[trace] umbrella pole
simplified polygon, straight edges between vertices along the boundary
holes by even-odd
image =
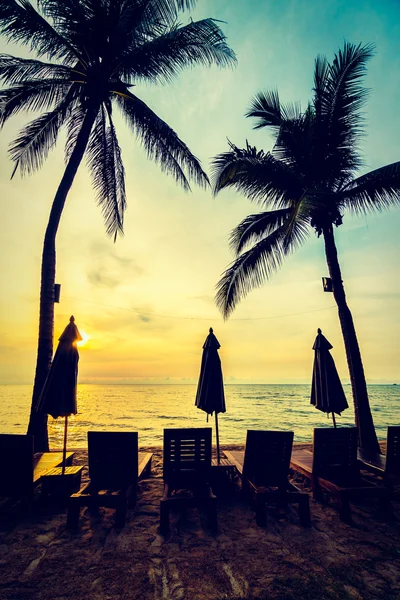
[[[62,465],[62,475],[66,474],[65,473],[66,461],[67,436],[68,426],[68,416],[65,416],[64,438],[63,452]]]
[[[336,422],[335,415],[333,411],[332,413],[333,423],[335,428],[337,427]]]
[[[219,466],[220,462],[220,453],[219,438],[218,421],[218,417],[217,412],[215,412],[215,416],[216,432],[217,453],[217,463]]]

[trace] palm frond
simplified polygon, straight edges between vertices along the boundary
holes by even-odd
[[[285,233],[284,224],[271,234],[257,243],[249,250],[244,253],[233,262],[223,274],[222,278],[217,285],[216,304],[223,314],[224,318],[228,318],[240,301],[252,290],[260,286],[268,280],[272,273],[278,270],[285,256],[285,252],[283,248],[283,240]]]
[[[68,92],[71,86],[70,82],[63,79],[45,79],[26,81],[25,83],[1,90],[0,91],[0,128],[12,116],[22,110],[30,110],[35,111],[52,109],[54,105],[59,103]]]
[[[66,66],[49,63],[45,63],[37,60],[19,58],[6,54],[0,54],[0,78],[6,85],[25,84],[26,80],[48,79],[52,78],[59,79],[71,80],[72,72],[70,68]]]
[[[226,42],[226,38],[214,19],[205,19],[190,23],[183,27],[175,26],[166,33],[135,47],[130,48],[126,55],[121,60],[118,69],[124,79],[129,83],[141,78],[149,79],[155,82],[162,82],[169,81],[185,68],[195,64],[225,66],[233,65],[236,61],[235,55]]]
[[[50,59],[54,58],[63,60],[66,64],[70,64],[76,61],[79,56],[75,49],[52,27],[50,23],[39,14],[28,0],[1,0],[0,7],[0,32],[10,41],[30,46],[39,56],[47,55]]]
[[[284,121],[294,119],[299,117],[301,113],[301,107],[299,103],[284,105],[281,104],[277,90],[272,90],[268,91],[260,91],[252,100],[249,108],[245,115],[247,117],[253,117],[259,120],[254,124],[254,129],[266,127],[272,127],[278,132]]]
[[[123,28],[120,32],[129,37],[130,32],[139,30],[144,32],[149,31],[155,26],[170,26],[176,22],[178,17],[179,12],[189,10],[196,5],[197,0],[128,0],[123,3],[119,19]],[[113,4],[118,4],[118,0],[114,0]]]
[[[39,168],[47,157],[50,150],[55,146],[59,131],[65,121],[73,99],[72,95],[67,94],[66,98],[52,111],[46,113],[26,125],[11,145],[9,151],[10,156],[15,165],[12,178],[19,167],[21,175],[30,174]]]
[[[252,240],[258,240],[253,247],[239,256],[224,273],[217,287],[216,302],[226,319],[231,314],[238,303],[243,298],[252,290],[260,286],[267,281],[274,272],[278,270],[286,256],[293,251],[305,241],[310,231],[310,220],[308,206],[300,201],[290,209],[261,214],[258,224],[254,214],[252,223],[244,221],[232,233],[232,241],[237,233],[242,247]],[[253,227],[255,232],[240,230],[242,225]],[[262,219],[264,219],[264,232],[262,233]],[[247,241],[242,238],[247,236]]]
[[[311,230],[310,228],[315,208],[317,204],[312,196],[310,199],[305,193],[298,202],[293,205],[288,217],[284,222],[283,226],[286,231],[282,243],[282,247],[285,255],[291,252],[293,252],[303,244],[309,235]]]
[[[110,232],[114,231],[114,242],[118,234],[123,235],[124,214],[127,204],[126,198],[125,177],[125,172],[120,148],[115,128],[111,116],[111,112],[108,113],[109,121],[109,145],[113,158],[113,164],[111,165],[114,175],[114,194],[110,203],[106,210],[102,209],[105,216]]]
[[[301,197],[303,192],[302,184],[295,171],[291,170],[285,163],[274,158],[270,152],[258,151],[247,143],[246,149],[241,149],[230,143],[231,151],[217,155],[212,162],[212,167],[214,183],[214,194],[227,187],[231,187],[244,194],[252,201],[279,208],[290,206],[291,202]]]
[[[89,0],[64,0],[60,2],[56,0],[39,2],[45,16],[56,24],[57,30],[72,48],[76,49],[78,55],[83,66],[88,67],[97,63],[99,58],[108,59],[107,52],[109,48],[109,39],[113,25],[110,21],[108,11],[110,1],[97,0],[93,3]]]
[[[321,111],[321,107],[326,104],[325,95],[326,93],[327,79],[329,75],[330,66],[325,56],[318,55],[315,61],[314,74],[314,102],[313,102],[315,110],[317,116],[320,117]]]
[[[65,162],[67,163],[69,160],[75,147],[78,135],[83,123],[86,112],[83,106],[79,103],[74,106],[68,116],[65,124],[67,133],[65,148]]]
[[[190,189],[188,178],[193,180],[199,185],[204,186],[208,184],[208,177],[202,169],[198,160],[173,130],[161,119],[141,100],[129,92],[123,94],[115,94],[116,98],[128,123],[142,144],[148,156],[160,165],[163,172],[171,173],[175,179],[186,190]],[[185,169],[189,174],[186,178]]]
[[[103,105],[100,110],[87,147],[87,158],[89,169],[91,173],[98,204],[101,208],[105,222],[107,234],[116,238],[118,233],[123,233],[123,216],[126,205],[126,201],[124,177],[124,171],[121,159],[121,154],[114,127],[111,120],[107,124],[107,114]]]
[[[361,133],[360,127],[363,119],[359,109],[364,105],[369,91],[360,84],[366,73],[366,65],[368,61],[374,54],[374,46],[370,44],[364,46],[360,44],[356,46],[346,42],[343,49],[336,54],[332,63],[329,67],[329,72],[326,80],[325,91],[322,99],[322,108],[330,123],[332,134],[336,129],[341,135],[342,143],[354,144]]]
[[[232,249],[236,254],[240,254],[246,246],[257,242],[269,235],[284,223],[292,211],[290,208],[281,209],[254,214],[248,216],[231,232],[230,239],[230,245]]]
[[[395,162],[370,172],[360,177],[353,180],[342,189],[338,194],[345,207],[355,214],[366,214],[367,212],[380,211],[400,204],[400,162]]]

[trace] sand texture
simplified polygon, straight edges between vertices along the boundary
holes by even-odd
[[[160,449],[154,449],[152,476],[140,482],[137,506],[128,512],[126,527],[121,529],[114,528],[114,510],[101,508],[98,516],[91,514],[87,508],[81,508],[80,529],[77,533],[66,532],[66,505],[44,504],[37,497],[29,510],[24,512],[14,506],[2,513],[0,523],[0,598],[4,600],[124,600],[283,599],[292,600],[313,599],[379,599],[392,600],[400,598],[400,514],[399,487],[393,505],[396,519],[388,519],[374,499],[353,504],[354,525],[342,523],[333,504],[318,504],[310,499],[312,526],[304,529],[299,523],[297,505],[291,505],[284,511],[270,508],[266,528],[256,526],[254,510],[240,500],[238,490],[218,498],[218,534],[208,530],[206,517],[193,508],[170,516],[171,527],[169,537],[159,535],[159,504],[163,487],[161,474],[162,456]],[[292,479],[304,490],[310,491],[310,486],[302,476],[293,474]],[[86,464],[87,456],[84,451],[79,451],[74,464]]]

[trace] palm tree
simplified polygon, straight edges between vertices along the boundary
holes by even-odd
[[[400,161],[359,176],[358,172],[362,164],[358,144],[363,132],[363,122],[360,111],[368,92],[361,84],[367,62],[373,54],[373,47],[345,43],[330,65],[325,57],[319,56],[315,62],[313,98],[304,111],[299,104],[281,105],[277,91],[259,92],[253,100],[246,116],[257,118],[255,129],[266,127],[272,128],[274,144],[271,152],[259,151],[247,143],[243,150],[231,143],[229,151],[216,156],[213,161],[215,193],[230,186],[267,210],[247,216],[231,233],[231,245],[237,257],[224,273],[217,287],[216,302],[227,319],[239,301],[251,290],[263,284],[281,265],[285,257],[301,245],[313,230],[324,239],[325,253],[343,335],[354,400],[356,425],[359,429],[359,444],[369,451],[379,451],[369,403],[363,365],[352,316],[346,300],[334,237],[334,227],[341,226],[344,213],[362,214],[387,208],[400,202]]]
[[[65,201],[79,166],[85,154],[108,234],[115,239],[122,232],[126,200],[123,165],[111,108],[117,106],[149,156],[189,191],[189,179],[200,185],[207,185],[208,179],[199,162],[175,132],[144,103],[130,88],[145,81],[167,83],[184,68],[197,64],[226,66],[235,63],[234,54],[215,20],[205,19],[182,26],[176,21],[180,12],[195,5],[195,0],[38,0],[36,10],[29,0],[0,0],[0,33],[10,41],[27,45],[38,58],[26,59],[3,54],[0,58],[0,77],[6,87],[0,91],[0,125],[22,110],[41,111],[41,115],[26,125],[11,145],[10,156],[22,174],[29,174],[41,166],[56,141],[59,130],[64,126],[67,132],[66,153],[66,167],[54,199],[45,236],[42,257],[38,351],[30,421],[28,432],[35,435],[35,450],[48,450],[47,416],[36,412],[36,404],[48,372],[53,352],[54,291],[56,260],[55,239]]]

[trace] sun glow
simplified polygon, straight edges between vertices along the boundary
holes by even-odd
[[[79,331],[81,335],[82,338],[83,339],[77,342],[77,346],[80,347],[86,345],[86,344],[90,338],[89,337],[84,331],[80,330]]]

